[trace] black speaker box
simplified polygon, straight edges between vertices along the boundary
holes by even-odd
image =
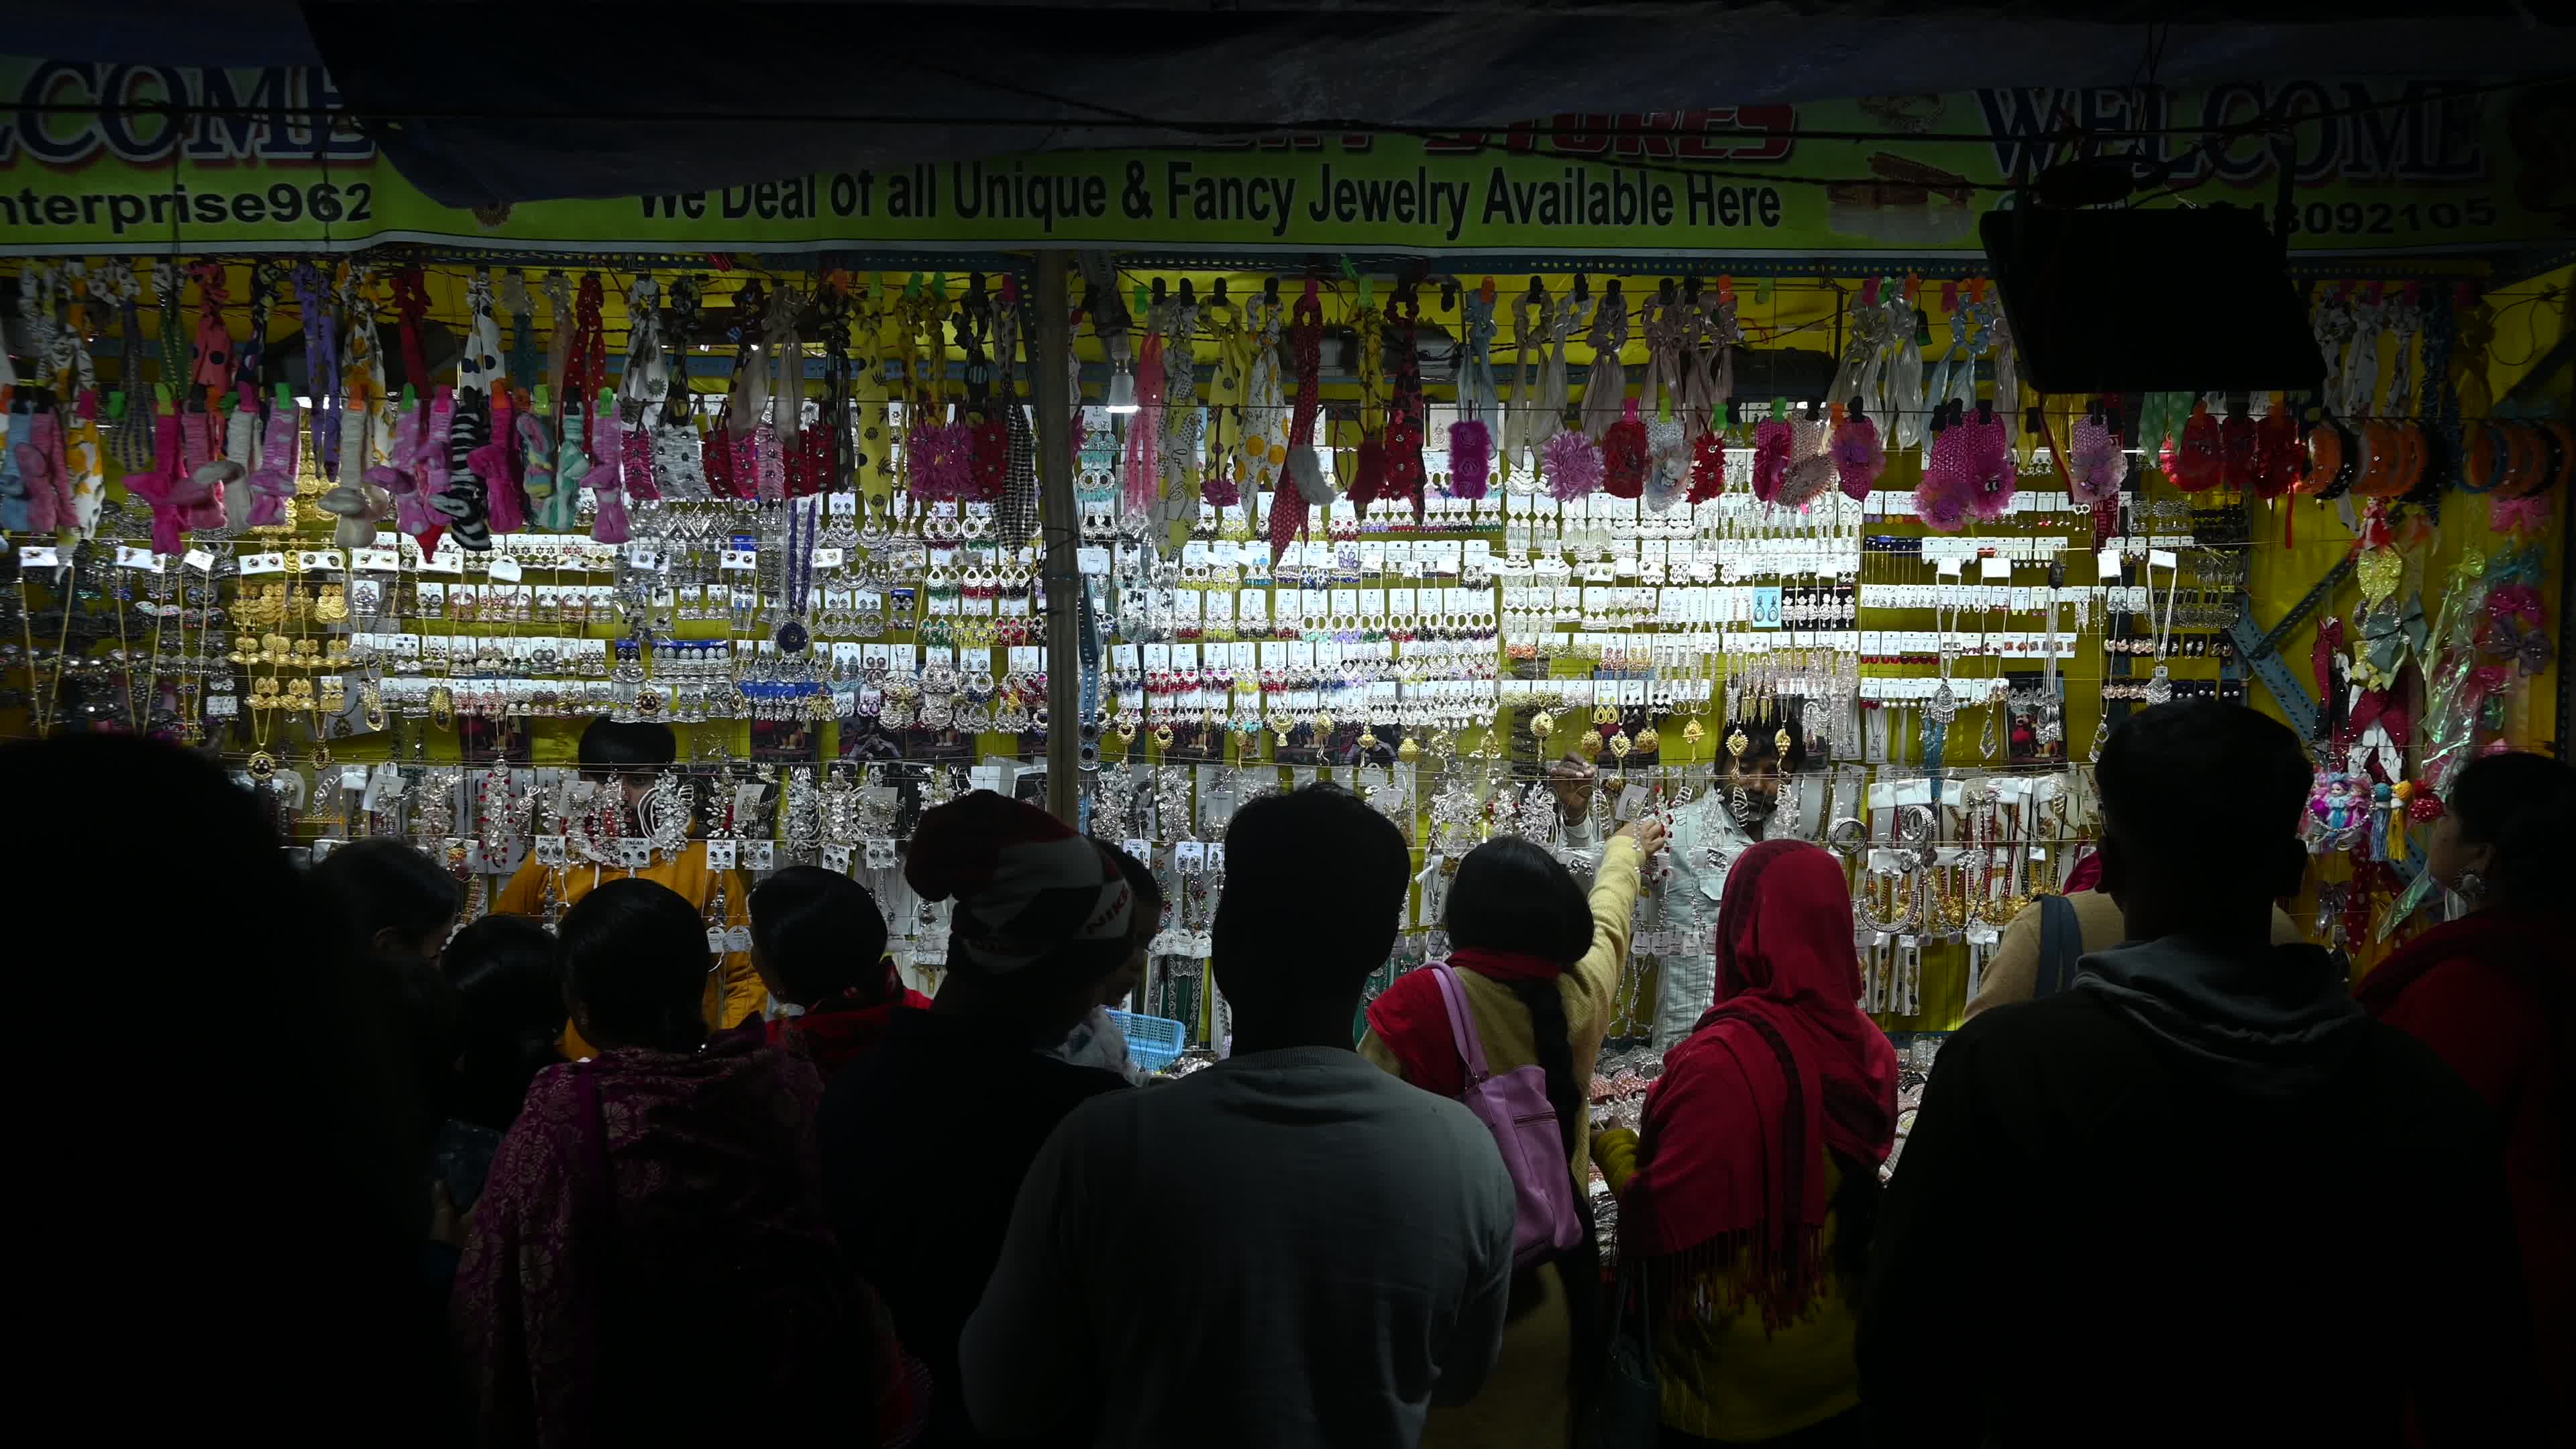
[[[2228,207],[2052,210],[2026,207],[1989,211],[1979,225],[2026,384],[2049,394],[2172,391],[2290,391],[2317,387],[2326,372],[2298,290],[2288,275],[2280,245],[2251,210]]]

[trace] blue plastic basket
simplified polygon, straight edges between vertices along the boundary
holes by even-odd
[[[1139,1066],[1147,1070],[1159,1070],[1178,1060],[1186,1044],[1186,1027],[1179,1021],[1109,1009],[1106,1014],[1117,1026],[1126,1039],[1130,1058]]]

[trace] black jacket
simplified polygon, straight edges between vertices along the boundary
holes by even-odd
[[[2399,1445],[2412,1412],[2431,1446],[2513,1444],[2533,1384],[2527,1319],[2497,1144],[2482,1103],[2429,1049],[2351,1009],[2340,975],[2313,946],[2226,957],[2171,940],[2089,956],[2074,991],[1981,1014],[1944,1045],[1881,1212],[1858,1343],[1863,1398],[1875,1442],[1918,1449],[2149,1444]]]
[[[1067,1064],[958,1018],[898,1006],[883,1045],[828,1083],[817,1125],[826,1205],[847,1256],[884,1299],[903,1348],[923,1361],[933,1376],[932,1442],[960,1446],[982,1444],[966,1415],[957,1374],[958,1337],[992,1274],[1026,1169],[1057,1124],[1081,1101],[1128,1085],[1117,1073]]]

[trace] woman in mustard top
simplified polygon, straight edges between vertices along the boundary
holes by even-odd
[[[1730,870],[1716,929],[1717,1000],[1687,1039],[1670,1051],[1644,1105],[1644,1136],[1623,1130],[1596,1135],[1592,1152],[1620,1199],[1622,1264],[1637,1277],[1654,1352],[1666,1444],[1684,1446],[1706,1442],[1821,1446],[1863,1443],[1853,1343],[1868,1224],[1894,1134],[1897,1058],[1882,1032],[1856,1005],[1862,987],[1845,878],[1834,856],[1805,842],[1767,841],[1745,852]]]
[[[1605,847],[1588,899],[1564,866],[1529,841],[1510,836],[1486,842],[1463,858],[1451,889],[1446,918],[1454,967],[1493,1074],[1541,1065],[1565,1141],[1579,1201],[1586,1200],[1587,1089],[1614,1010],[1643,863],[1662,844],[1661,820],[1648,818],[1624,827]],[[1503,1347],[1482,1391],[1464,1405],[1432,1408],[1420,1444],[1432,1449],[1567,1449],[1603,1359],[1597,1249],[1588,1232],[1576,1248],[1515,1273]],[[1434,973],[1419,970],[1405,974],[1371,1003],[1361,1055],[1417,1086],[1452,1098],[1463,1093],[1464,1076]]]
[[[748,951],[749,883],[736,872],[709,870],[703,841],[692,841],[671,858],[633,869],[590,862],[550,867],[529,856],[493,903],[492,912],[547,919],[550,893],[554,904],[566,911],[606,880],[641,879],[665,886],[695,907],[703,919],[720,919],[743,948],[725,951],[709,975],[703,1005],[710,1030],[728,1030],[763,1013],[768,998]],[[585,776],[622,780],[630,812],[652,786],[656,772],[676,761],[677,739],[669,727],[654,723],[623,723],[601,717],[584,729],[576,756]],[[567,1025],[561,1047],[566,1058],[577,1059],[593,1054],[576,1030]]]

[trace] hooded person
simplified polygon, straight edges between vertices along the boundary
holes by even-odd
[[[843,1248],[886,1301],[902,1343],[930,1367],[933,1443],[980,1445],[960,1393],[956,1368],[960,1332],[978,1303],[1000,1252],[1022,1178],[1057,1123],[1087,1098],[1127,1087],[1120,1075],[1070,1063],[1050,1054],[1094,1007],[1131,954],[1132,889],[1108,850],[1034,807],[989,791],[976,791],[923,814],[905,859],[905,880],[925,902],[951,902],[945,978],[928,1009],[895,1004],[878,1049],[830,1081],[818,1123],[826,1201]]]
[[[2209,1443],[2271,1443],[2492,1445],[2524,1442],[2535,1388],[2530,1335],[2495,1129],[2478,1097],[2424,1045],[2364,1015],[2322,948],[2271,944],[2271,902],[2298,891],[2308,858],[2297,834],[2313,778],[2304,745],[2286,728],[2246,707],[2214,701],[2174,701],[2132,714],[2105,742],[2096,770],[2103,815],[2102,888],[2122,909],[2125,944],[2083,957],[2072,989],[1981,1013],[1945,1043],[1879,1216],[1858,1343],[1863,1405],[1887,1442],[1918,1446]]]

